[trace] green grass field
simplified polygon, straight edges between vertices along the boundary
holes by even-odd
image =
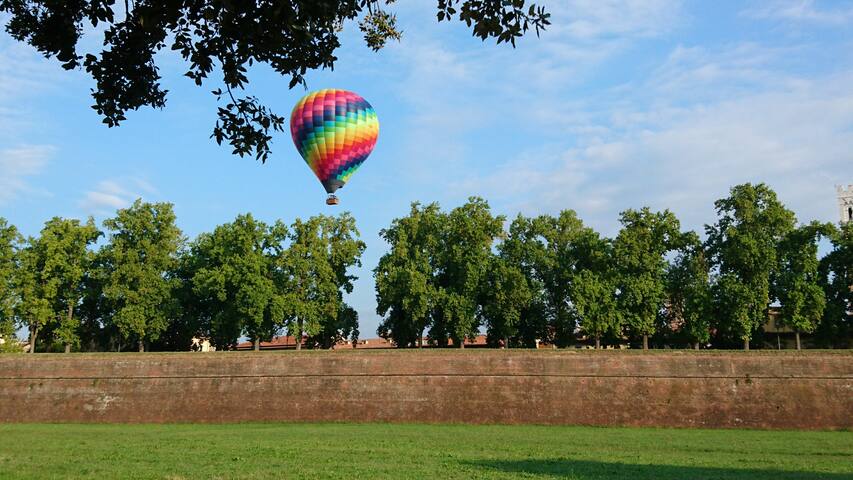
[[[853,479],[853,432],[752,431],[516,426],[340,424],[136,425],[86,425],[0,424],[0,478],[154,478],[177,479],[209,478],[294,479],[341,478],[456,478],[460,479],[545,478],[592,479],[628,478],[632,480],[657,479],[774,479]]]

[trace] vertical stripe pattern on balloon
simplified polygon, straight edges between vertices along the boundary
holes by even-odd
[[[359,95],[349,91],[334,89],[326,89],[307,94],[297,103],[291,115],[291,133],[295,146],[305,161],[330,194],[344,185],[370,154],[378,139],[379,125],[377,116],[371,105]]]

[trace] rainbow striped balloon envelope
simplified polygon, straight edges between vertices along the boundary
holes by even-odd
[[[367,158],[372,151],[378,139],[379,125],[377,116],[371,105],[359,95],[349,91],[334,89],[326,89],[307,94],[296,105],[291,115],[291,133],[296,148],[333,199],[333,192],[344,186],[353,174]]]

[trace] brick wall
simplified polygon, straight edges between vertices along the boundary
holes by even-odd
[[[300,421],[519,423],[552,424],[833,429],[853,427],[853,356],[849,353],[703,353],[683,352],[663,353],[494,350],[488,351],[356,351],[242,353],[238,352],[175,354],[46,354],[0,356],[0,422],[199,422]]]

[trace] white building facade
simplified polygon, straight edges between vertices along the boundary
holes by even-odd
[[[836,186],[837,194],[837,199],[839,210],[839,219],[841,223],[853,222],[853,184],[846,186]]]

